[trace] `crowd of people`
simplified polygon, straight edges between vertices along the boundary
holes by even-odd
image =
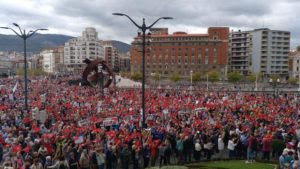
[[[22,80],[17,78],[13,79],[0,79],[0,159],[2,168],[27,169],[126,169],[131,168],[135,169],[156,166],[182,164],[204,160],[244,158],[246,163],[252,163],[255,159],[270,160],[276,160],[282,168],[299,168],[300,142],[300,121],[298,121],[300,113],[300,98],[293,94],[276,95],[263,93],[229,92],[224,89],[213,92],[206,92],[206,88],[191,91],[183,89],[178,90],[166,89],[146,89],[145,125],[142,124],[141,107],[141,89],[129,89],[111,88],[106,91],[105,96],[101,96],[98,89],[77,85],[69,85],[67,81],[75,77],[60,77],[55,79],[43,78],[31,78],[29,84],[29,110],[24,110],[24,90]]]

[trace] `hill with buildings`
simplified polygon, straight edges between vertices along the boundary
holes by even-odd
[[[54,34],[36,34],[27,40],[27,51],[30,52],[37,52],[44,48],[49,47],[53,47],[57,46],[62,45],[68,40],[72,38],[71,36]],[[0,34],[0,51],[12,51],[23,52],[23,40],[15,35],[6,35]]]
[[[57,46],[64,45],[64,43],[74,37],[70,36],[57,34],[36,34],[27,40],[27,51],[30,52],[39,52],[41,49],[49,47],[53,47]],[[0,51],[12,51],[23,52],[23,40],[15,35],[6,35],[0,34]],[[127,44],[119,41],[113,40],[113,46],[115,46],[122,53],[130,51],[130,45]]]

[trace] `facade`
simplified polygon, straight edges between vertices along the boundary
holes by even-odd
[[[289,60],[289,66],[290,76],[295,78],[299,78],[300,76],[300,47],[298,47],[298,50],[290,53]]]
[[[214,69],[219,71],[225,74],[225,69],[228,62],[228,47],[229,27],[211,27],[206,34],[189,34],[185,32],[175,32],[172,34],[168,34],[168,28],[159,28],[151,29],[146,41],[147,45],[146,50],[145,61],[146,75],[149,75],[154,72],[158,72],[163,76],[167,76],[172,73],[176,72],[183,76],[189,76],[191,71],[195,72],[200,71],[200,72],[213,70]],[[139,33],[132,43],[131,48],[131,72],[141,72],[142,58],[141,45],[142,39],[142,35]]]
[[[121,53],[120,56],[120,71],[123,72],[130,72],[131,64],[130,65],[131,60],[130,56],[130,52],[126,52],[128,53]]]
[[[113,46],[112,41],[102,41],[102,42],[104,49],[105,52],[104,53],[105,57],[104,57],[107,64],[114,72],[119,72],[120,70],[120,56],[119,56],[120,54],[118,50],[118,49]]]
[[[40,55],[42,58],[42,68],[45,72],[50,73],[62,72],[64,68],[64,48],[65,47],[61,46],[56,48],[51,48],[43,50],[40,54]]]
[[[79,71],[83,69],[85,64],[82,62],[86,59],[88,59],[93,60],[97,58],[101,58],[104,59],[104,50],[100,40],[98,38],[98,33],[97,33],[95,28],[88,27],[90,28],[86,28],[83,32],[81,37],[74,38],[66,42],[64,48],[64,61],[66,66],[69,71]]]
[[[230,71],[237,71],[244,75],[250,74],[251,72],[251,68],[250,70],[252,63],[251,64],[252,48],[252,40],[251,33],[246,31],[244,32],[240,31],[235,32],[231,32],[229,36],[229,67]]]
[[[16,73],[16,69],[14,67],[13,61],[12,61],[9,59],[5,58],[1,58],[0,61],[0,77],[5,76],[9,76]]]
[[[286,31],[275,30],[271,30],[266,28],[256,29],[252,31],[240,32],[232,32],[230,36],[230,53],[229,55],[230,71],[238,71],[245,75],[250,73],[261,73],[265,76],[275,74],[280,75],[283,77],[288,77],[288,58],[290,47],[290,32]]]

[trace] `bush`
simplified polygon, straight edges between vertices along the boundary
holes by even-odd
[[[174,82],[178,82],[179,81],[181,77],[180,77],[179,73],[175,72],[170,75],[170,80]]]
[[[218,81],[220,76],[219,73],[220,72],[215,71],[212,71],[208,72],[208,79],[210,82],[214,82]]]
[[[238,72],[231,72],[229,73],[228,73],[227,77],[229,82],[234,83],[235,83],[241,80],[241,76],[242,77],[240,73]]]
[[[135,81],[139,81],[142,80],[142,73],[141,72],[137,72],[130,75],[132,76],[130,78]]]

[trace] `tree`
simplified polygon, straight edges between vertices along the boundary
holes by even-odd
[[[296,85],[298,81],[298,79],[293,77],[292,77],[288,79],[288,83],[292,85]]]
[[[259,81],[260,80],[262,76],[261,73],[256,73],[258,74],[251,74],[247,76],[246,75],[246,80],[251,83],[255,83],[257,77],[257,81]]]
[[[229,82],[234,83],[235,83],[241,80],[242,77],[240,73],[238,72],[232,72],[228,73],[227,77]]]
[[[174,82],[178,82],[180,79],[180,74],[176,72],[172,73],[170,76],[170,80]]]
[[[255,74],[251,74],[247,76],[246,75],[246,80],[251,83],[255,83],[256,79],[256,75]]]
[[[135,81],[139,81],[142,80],[142,73],[140,72],[136,72],[131,74],[131,79]]]
[[[30,76],[45,76],[49,74],[41,69],[35,68],[30,68],[32,69],[27,69],[27,75]],[[16,74],[20,76],[23,76],[24,74],[24,70],[23,68],[19,68],[16,70]]]
[[[152,77],[155,82],[156,80],[156,82],[160,80],[160,74],[156,72],[156,73],[151,74],[151,78]]]
[[[214,82],[218,81],[220,76],[219,72],[218,72],[214,70],[209,72],[208,73],[208,79],[210,82]]]
[[[193,82],[199,82],[201,78],[201,73],[199,72],[195,72],[194,74],[193,72],[192,78]]]

